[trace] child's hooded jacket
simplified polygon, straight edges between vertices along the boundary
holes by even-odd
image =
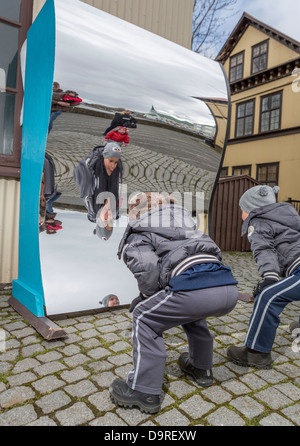
[[[248,217],[244,222],[242,228],[242,236],[248,233],[248,239],[250,243],[254,258],[257,264],[259,272],[263,277],[270,277],[278,280],[280,276],[282,277],[291,275],[300,265],[300,216],[292,205],[288,203],[275,203],[257,208],[250,213]]]
[[[137,280],[140,292],[145,296],[150,296],[169,285],[170,279],[184,272],[193,266],[203,263],[221,263],[222,256],[219,248],[210,237],[197,230],[196,225],[187,210],[175,204],[158,206],[148,212],[144,213],[129,224],[120,243],[118,253],[119,259],[123,255],[124,261]]]

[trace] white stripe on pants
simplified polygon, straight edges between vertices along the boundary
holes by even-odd
[[[266,353],[271,352],[278,326],[280,322],[279,316],[287,304],[291,302],[300,300],[300,279],[299,275],[294,275],[279,281],[272,285],[265,288],[260,295],[255,298],[254,309],[250,321],[248,331],[245,342],[246,346],[252,349]]]
[[[127,383],[132,389],[145,393],[157,395],[161,393],[166,356],[165,346],[162,335],[164,331],[176,326],[182,325],[187,335],[191,362],[196,368],[207,369],[212,368],[213,344],[213,339],[208,329],[205,318],[213,316],[218,317],[229,313],[235,307],[238,296],[236,285],[231,285],[198,290],[173,292],[161,291],[150,297],[136,306],[133,313],[133,327],[132,332],[134,369],[128,374]]]

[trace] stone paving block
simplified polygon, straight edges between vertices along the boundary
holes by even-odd
[[[109,370],[113,368],[114,368],[113,364],[109,362],[106,360],[103,360],[99,361],[95,361],[91,363],[86,364],[86,368],[87,367],[93,371],[95,373],[100,373],[103,371]]]
[[[52,361],[54,362],[47,363],[34,368],[34,372],[39,376],[45,376],[51,374],[53,374],[66,368],[66,366],[60,362],[56,361]]]
[[[105,391],[95,393],[92,395],[88,397],[88,399],[95,407],[99,412],[107,412],[112,410],[116,407],[114,403],[112,402],[110,398],[110,394],[108,390],[103,390]]]
[[[276,365],[276,369],[280,372],[286,375],[284,378],[285,380],[287,375],[289,377],[291,378],[295,378],[299,377],[299,368],[296,366],[292,364],[288,363],[283,363],[285,364]]]
[[[222,404],[232,399],[232,395],[220,387],[218,386],[212,386],[208,388],[201,391],[201,394],[205,397],[211,400],[213,403],[218,404]]]
[[[131,347],[131,345],[124,341],[121,341],[117,342],[109,348],[115,352],[119,352],[127,349]]]
[[[189,419],[176,409],[171,409],[171,410],[157,416],[155,416],[154,421],[158,423],[161,426],[187,426],[191,425]]]
[[[101,339],[108,343],[110,343],[118,341],[121,336],[122,337],[126,337],[121,334],[120,337],[113,333],[108,333],[101,336]],[[131,337],[131,333],[130,331],[130,335]]]
[[[129,426],[126,422],[116,415],[114,413],[108,412],[108,413],[101,417],[97,418],[89,423],[90,426],[113,426],[115,427],[120,426]]]
[[[245,424],[244,420],[238,415],[234,412],[225,407],[221,407],[211,414],[206,417],[206,419],[209,424],[213,426],[244,426]]]
[[[175,400],[168,394],[164,392],[162,392],[161,397],[161,410],[165,409],[165,408],[174,404],[175,402]]]
[[[220,365],[222,366],[217,366],[213,368],[213,375],[215,379],[216,380],[222,383],[231,379],[236,378],[236,375],[232,372],[225,366]]]
[[[65,362],[67,366],[71,367],[75,367],[79,365],[85,364],[89,361],[90,357],[89,359],[86,355],[80,353],[68,358],[64,358],[64,362]]]
[[[67,370],[61,373],[60,377],[65,381],[68,383],[72,383],[83,379],[88,377],[91,374],[82,367],[78,367],[76,368],[71,370]]]
[[[89,322],[82,322],[77,324],[76,323],[75,327],[78,331],[82,331],[90,329],[93,329],[93,324]]]
[[[20,361],[16,363],[15,367],[13,369],[13,373],[19,373],[33,369],[41,364],[41,363],[34,358],[27,358],[25,359]]]
[[[36,359],[43,363],[45,363],[61,359],[62,358],[62,354],[56,351],[52,351],[42,354],[36,356]]]
[[[64,340],[65,343],[68,344],[73,344],[77,342],[80,343],[82,342],[82,337],[81,337],[78,335],[74,333],[70,334],[68,332],[68,335]]]
[[[280,427],[281,426],[293,426],[295,425],[291,422],[287,420],[287,419],[276,413],[274,413],[262,419],[259,423],[262,426],[276,426]]]
[[[255,373],[268,383],[271,384],[275,384],[280,382],[281,381],[286,379],[286,376],[281,373],[280,373],[273,369],[269,370],[259,370],[255,371]]]
[[[179,398],[181,398],[186,395],[190,394],[190,393],[195,391],[196,387],[194,386],[192,386],[181,380],[177,380],[179,381],[174,381],[170,383],[168,390],[168,392],[172,393],[173,394]]]
[[[300,401],[300,388],[298,387],[297,387],[291,383],[281,383],[277,385],[275,385],[275,388],[294,401]]]
[[[2,325],[4,326],[2,327],[10,332],[12,332],[14,330],[21,329],[27,327],[27,325],[21,320],[19,321],[13,322],[6,324]]]
[[[65,426],[76,426],[83,425],[91,421],[95,417],[93,413],[84,402],[79,402],[74,404],[70,407],[66,409],[55,412],[55,416],[60,424],[60,425]]]
[[[130,426],[135,426],[139,425],[147,420],[150,416],[150,414],[147,414],[142,412],[137,408],[135,408],[129,409],[116,406],[114,407],[118,407],[116,411],[117,414]]]
[[[252,398],[248,396],[241,396],[231,401],[230,404],[234,407],[247,418],[252,419],[260,415],[264,412],[264,406],[259,403]]]
[[[64,406],[68,405],[71,401],[70,397],[63,391],[59,390],[54,392],[50,394],[42,397],[38,400],[36,404],[40,407],[45,414],[50,414],[48,413],[54,412],[58,409],[60,409]]]
[[[1,349],[0,351],[1,357],[1,361],[10,362],[15,361],[19,356],[19,350],[12,350],[5,352],[1,353]],[[1,348],[1,343],[0,346]]]
[[[108,361],[114,363],[112,364],[120,366],[126,364],[132,361],[132,359],[127,353],[123,353],[123,354],[112,356],[108,358]]]
[[[30,387],[22,386],[16,386],[5,391],[0,394],[0,407],[5,409],[15,405],[21,404],[25,402],[34,398],[35,397],[35,393]]]
[[[299,404],[295,404],[287,408],[281,410],[282,414],[283,414],[290,420],[298,426],[300,426],[300,404],[298,403]]]
[[[10,333],[18,339],[24,338],[31,335],[35,334],[35,330],[31,327],[28,326],[24,328],[19,330],[11,331]]]
[[[7,362],[0,362],[0,376],[1,374],[5,374],[14,367],[13,366],[13,365]]]
[[[27,426],[37,426],[35,427],[44,426],[42,427],[51,426],[57,426],[56,422],[47,416],[43,416],[41,417],[35,421],[27,424]]]
[[[99,347],[99,340],[95,338],[89,338],[81,343],[81,346],[84,348],[88,350],[97,347]]]
[[[126,379],[129,372],[132,370],[133,366],[131,363],[120,367],[115,368],[114,373],[122,379]]]
[[[10,410],[4,413],[0,414],[0,426],[23,426],[36,420],[37,419],[37,415],[34,409],[33,405],[28,404],[28,405],[18,407]]]
[[[215,408],[215,404],[210,403],[204,400],[203,399],[200,395],[195,395],[185,401],[181,404],[179,405],[179,409],[180,409],[185,412],[188,416],[194,419],[197,419],[202,417],[202,416],[210,411]]]
[[[117,377],[113,372],[107,371],[109,372],[103,372],[99,374],[95,375],[92,376],[92,380],[96,382],[100,387],[109,387],[109,386]]]
[[[65,385],[65,382],[59,379],[54,375],[50,375],[40,379],[32,383],[32,386],[38,391],[42,394],[44,394],[55,390]]]
[[[110,355],[111,353],[110,351],[105,348],[101,347],[97,347],[97,348],[91,350],[87,352],[87,355],[93,358],[94,359],[99,359]]]
[[[38,344],[33,344],[31,345],[27,345],[27,346],[22,348],[21,353],[21,354],[23,358],[28,357],[40,352],[43,352],[45,349],[42,345]]]
[[[275,410],[286,406],[294,402],[293,401],[293,400],[289,398],[282,393],[274,387],[270,387],[266,389],[261,391],[260,391],[255,394],[255,398],[264,402],[270,407]]]
[[[82,380],[75,384],[71,384],[64,387],[64,390],[68,393],[74,397],[79,398],[81,398],[91,394],[97,391],[97,389],[93,383],[91,381],[87,380]]]
[[[252,389],[254,390],[258,390],[266,386],[267,384],[267,382],[260,378],[254,373],[247,373],[247,374],[241,377],[240,379],[248,386]]]
[[[87,339],[98,336],[99,334],[99,333],[96,329],[92,328],[94,329],[91,329],[83,331],[80,332],[80,336],[84,339]]]

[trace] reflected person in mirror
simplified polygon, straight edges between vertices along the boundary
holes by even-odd
[[[119,218],[119,181],[122,180],[122,173],[121,148],[117,143],[107,143],[106,146],[96,146],[84,159],[80,160],[78,164],[75,168],[73,174],[75,182],[80,187],[80,195],[88,212],[87,215],[88,220],[94,223],[99,220],[97,226],[101,227],[101,222],[111,220],[111,211],[114,219]],[[101,237],[99,231],[96,233]]]
[[[212,368],[213,364],[213,339],[206,322],[206,318],[223,316],[234,309],[238,299],[237,281],[233,278],[230,268],[223,265],[221,251],[211,238],[199,231],[189,212],[177,204],[171,196],[155,193],[141,193],[132,198],[129,203],[129,223],[119,246],[118,257],[123,259],[126,265],[136,278],[140,294],[132,303],[130,310],[133,314],[132,338],[133,342],[133,369],[128,375],[126,380],[116,379],[110,386],[111,399],[120,406],[133,407],[137,406],[143,412],[152,413],[159,412],[166,356],[163,334],[168,329],[181,325],[187,335],[188,343],[188,352],[182,353],[178,361],[180,369],[200,386],[206,387],[213,384]]]
[[[128,128],[136,128],[137,126],[137,121],[133,116],[133,112],[129,110],[122,110],[124,111],[115,113],[113,120],[111,121],[111,125],[107,128],[103,134],[105,136],[111,131],[117,127],[120,126],[124,126]]]
[[[60,88],[60,84],[55,81],[53,84],[53,91],[50,116],[48,130],[48,134],[51,132],[55,119],[70,108],[78,105],[82,102],[81,97],[80,99],[75,91],[69,90],[65,92]]]
[[[125,127],[120,126],[117,130],[110,131],[106,136],[105,139],[108,142],[116,141],[119,145],[125,144],[125,146],[126,148],[130,141],[129,133],[128,135],[128,129]]]
[[[104,296],[106,297],[99,302],[101,304],[105,307],[110,307],[119,306],[120,304],[119,298],[115,295],[114,294],[110,294],[106,296]]]

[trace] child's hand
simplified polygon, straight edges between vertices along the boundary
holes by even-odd
[[[100,213],[100,217],[103,224],[106,229],[111,231],[113,228],[113,216],[110,205],[110,199],[107,199]]]

